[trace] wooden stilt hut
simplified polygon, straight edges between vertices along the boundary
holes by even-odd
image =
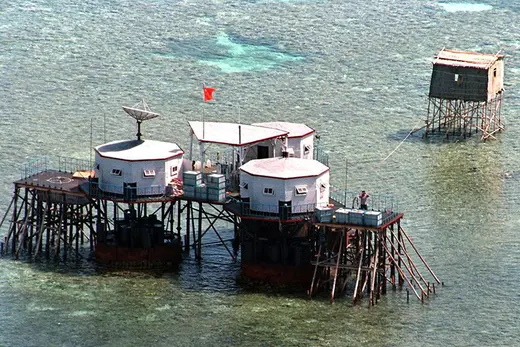
[[[434,59],[429,93],[428,114],[426,122],[424,136],[438,134],[448,137],[468,137],[475,133],[481,133],[481,139],[495,138],[497,133],[505,129],[501,114],[501,109],[504,91],[503,85],[504,73],[504,56],[499,52],[495,54],[486,54],[442,49]]]

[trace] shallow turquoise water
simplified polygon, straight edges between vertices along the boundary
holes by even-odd
[[[90,158],[92,144],[135,136],[135,124],[122,112],[121,105],[133,105],[144,97],[152,109],[164,116],[143,124],[143,137],[176,142],[186,150],[189,146],[187,121],[200,119],[249,122],[284,120],[307,123],[321,134],[321,144],[330,156],[332,179],[336,185],[394,195],[405,214],[404,226],[445,285],[423,305],[413,300],[407,305],[405,292],[391,292],[373,308],[351,305],[347,298],[331,306],[326,298],[309,301],[304,296],[248,292],[233,281],[239,269],[222,248],[206,248],[202,264],[187,258],[179,272],[159,276],[122,273],[105,275],[89,262],[31,263],[0,258],[0,346],[263,346],[270,345],[297,346],[512,346],[520,339],[520,316],[518,216],[520,209],[518,124],[519,96],[520,7],[507,1],[458,2],[420,1],[199,1],[76,1],[72,0],[30,1],[15,0],[0,6],[0,144],[4,154],[0,158],[0,210],[5,211],[12,193],[12,182],[19,177],[19,164],[40,154]],[[506,54],[506,95],[503,111],[507,129],[497,140],[481,143],[475,138],[464,142],[423,141],[418,134],[410,137],[385,161],[411,129],[425,120],[432,57],[443,47]],[[214,103],[202,103],[201,83],[216,88]]]

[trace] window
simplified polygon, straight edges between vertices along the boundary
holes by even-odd
[[[497,75],[497,70],[498,69],[494,68],[493,75],[495,78]]]
[[[304,148],[304,155],[305,155],[309,154],[311,150],[311,146],[309,145],[305,145]]]
[[[177,166],[171,166],[170,168],[171,174],[169,175],[174,176],[177,174],[178,168]]]
[[[298,196],[306,196],[308,191],[307,186],[302,185],[300,186],[295,186],[295,195]]]
[[[266,195],[274,195],[274,189],[270,187],[265,187],[263,191],[263,194]]]
[[[246,182],[242,182],[240,185],[240,187],[246,190],[248,189],[248,183]]]
[[[122,170],[120,169],[112,169],[111,174],[115,176],[122,176]]]
[[[147,169],[143,170],[143,177],[148,178],[156,177],[155,176],[155,170],[153,169]]]
[[[461,86],[461,85],[463,81],[463,76],[459,74],[455,74],[454,77],[455,83],[456,81],[457,86]]]

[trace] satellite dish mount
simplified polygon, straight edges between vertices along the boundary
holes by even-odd
[[[137,132],[136,136],[138,141],[141,141],[141,123],[146,120],[152,119],[160,116],[160,114],[152,112],[147,104],[144,99],[142,101],[131,107],[123,106],[123,110],[129,115],[136,120],[137,124]]]

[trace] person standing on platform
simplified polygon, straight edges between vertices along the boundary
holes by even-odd
[[[366,192],[364,189],[358,197],[360,202],[360,209],[365,210],[367,210],[368,209],[367,204],[367,202],[370,196]]]

